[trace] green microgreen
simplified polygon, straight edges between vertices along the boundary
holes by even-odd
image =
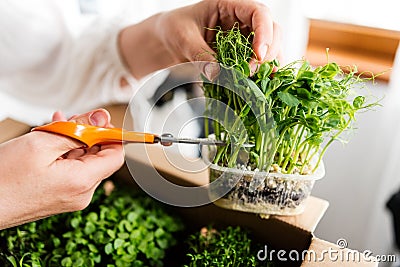
[[[208,228],[204,227],[201,231],[190,236],[187,242],[189,246],[189,252],[187,255],[191,262],[186,267],[208,266],[223,267],[246,266],[273,266],[272,262],[268,261],[261,261],[257,259],[256,260],[257,250],[261,246],[253,241],[250,237],[248,231],[240,227],[229,226],[218,231],[210,226]]]
[[[91,204],[86,210],[54,216],[35,222],[4,230],[0,232],[0,266],[23,267],[27,266],[38,267],[63,266],[163,266],[163,260],[165,256],[165,251],[176,243],[174,234],[183,228],[180,220],[169,215],[159,203],[145,195],[136,193],[131,190],[115,189],[110,196],[105,196],[103,189],[97,189]]]
[[[358,76],[356,67],[350,68],[345,72],[336,62],[329,62],[322,66],[313,67],[305,60],[298,60],[280,68],[276,60],[260,64],[255,73],[251,75],[248,62],[254,55],[251,45],[253,33],[246,37],[241,33],[237,23],[231,30],[225,31],[217,29],[215,45],[216,57],[221,66],[221,73],[215,82],[204,81],[203,87],[206,99],[206,116],[211,117],[215,138],[227,142],[229,146],[217,148],[214,164],[233,168],[238,164],[243,164],[241,157],[243,150],[247,153],[248,160],[245,164],[253,169],[268,171],[272,164],[277,164],[283,173],[292,173],[309,174],[316,170],[329,146],[346,130],[352,127],[358,113],[377,105],[378,101],[371,102],[369,97],[355,94],[355,88],[365,87],[365,79]],[[240,145],[250,142],[255,145],[251,148],[244,148]],[[234,113],[234,116],[223,116],[216,113],[224,113],[223,109],[228,113]],[[207,137],[210,133],[208,120],[207,119],[205,125]]]

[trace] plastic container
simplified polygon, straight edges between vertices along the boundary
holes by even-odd
[[[209,197],[216,205],[224,208],[241,211],[269,215],[295,215],[304,212],[305,201],[309,196],[314,185],[315,181],[323,177],[326,172],[322,161],[319,166],[313,174],[309,175],[287,174],[269,172],[263,172],[247,171],[234,168],[226,168],[218,166],[214,164],[210,164],[210,183],[219,179],[217,185],[209,187]]]

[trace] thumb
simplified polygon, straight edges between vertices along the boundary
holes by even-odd
[[[220,71],[219,64],[216,62],[215,53],[208,45],[199,33],[194,40],[194,41],[190,42],[186,47],[186,56],[188,60],[193,61],[195,66],[197,67],[201,74],[203,74],[209,81],[213,81],[218,75]]]
[[[182,53],[187,60],[192,61],[203,61],[214,62],[216,61],[215,54],[215,53],[206,42],[203,37],[201,33],[197,31],[189,31],[191,32],[190,36],[186,36],[185,40],[191,40],[189,41],[183,41],[185,45],[181,44],[177,44],[179,48],[180,47],[184,47],[184,49]]]
[[[210,47],[205,40],[203,36],[200,32],[196,31],[188,31],[193,33],[188,39],[192,41],[185,43],[185,49],[184,54],[187,60],[200,64],[195,64],[198,69],[209,81],[213,81],[217,77],[220,72],[220,67],[216,59],[216,53]]]
[[[103,109],[97,109],[80,115],[76,115],[70,118],[69,121],[72,121],[81,124],[85,124],[102,127],[110,127],[111,125],[111,118],[110,114],[107,110]]]

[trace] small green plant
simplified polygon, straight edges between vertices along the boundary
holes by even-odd
[[[273,263],[266,261],[258,261],[256,258],[257,253],[256,251],[257,247],[256,243],[251,240],[247,231],[239,227],[228,226],[228,227],[219,231],[216,230],[211,227],[204,227],[201,231],[190,236],[188,240],[190,254],[186,255],[190,258],[190,263],[185,267],[211,266],[220,267],[253,266],[267,266],[272,267]]]
[[[90,206],[85,210],[51,217],[0,232],[1,241],[0,246],[0,266],[22,267],[29,266],[35,267],[56,266],[156,266],[162,266],[166,250],[176,243],[173,234],[182,229],[182,224],[179,220],[166,213],[165,209],[149,197],[130,191],[119,189],[115,190],[107,197],[102,189],[98,189]]]
[[[328,147],[347,129],[351,128],[356,114],[377,104],[377,102],[369,103],[365,96],[355,95],[353,89],[364,86],[364,79],[359,76],[355,67],[345,72],[334,62],[329,62],[325,65],[314,68],[305,60],[300,60],[279,68],[277,61],[262,63],[252,76],[248,63],[254,55],[251,45],[252,35],[244,36],[236,24],[231,30],[225,31],[217,29],[215,42],[216,58],[221,66],[221,73],[215,82],[205,82],[203,86],[206,99],[206,116],[213,118],[213,133],[218,140],[222,140],[234,146],[218,147],[214,162],[220,166],[233,167],[244,161],[240,159],[243,150],[248,154],[246,165],[261,171],[270,169],[272,164],[283,173],[293,173],[308,174],[313,172],[319,165]],[[241,146],[247,142],[253,143],[254,147],[245,149]],[[209,122],[205,121],[206,136],[210,134]],[[311,159],[317,160],[311,167]],[[235,116],[228,115],[233,112]]]

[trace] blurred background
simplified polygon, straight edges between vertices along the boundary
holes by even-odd
[[[337,0],[333,2],[313,0],[264,0],[263,3],[270,7],[274,19],[281,25],[283,32],[283,64],[304,57],[310,60],[312,64],[322,64],[326,62],[325,48],[330,47],[330,60],[335,61],[341,65],[357,65],[360,71],[386,72],[368,85],[370,91],[379,98],[383,97],[382,106],[373,111],[359,116],[357,122],[357,129],[348,136],[350,142],[346,144],[336,143],[328,151],[325,158],[326,177],[316,183],[313,195],[330,201],[330,207],[316,230],[316,236],[334,243],[340,238],[345,238],[350,248],[362,251],[368,249],[377,254],[391,254],[395,251],[392,215],[386,207],[386,203],[392,195],[400,189],[400,173],[396,172],[400,165],[400,55],[396,55],[400,37],[400,17],[398,13],[398,0],[371,1]],[[62,7],[69,29],[77,34],[99,16],[124,23],[135,23],[158,12],[197,2],[192,0],[154,0],[142,1],[120,0],[79,0],[79,11],[75,2],[57,0]],[[187,91],[183,90],[165,100],[165,105],[159,105],[160,115],[173,108],[186,100]],[[188,107],[177,121],[192,117],[197,111]],[[192,125],[187,135],[194,134],[201,128]],[[153,127],[157,128],[158,122],[153,120]],[[395,206],[399,212],[400,206]]]

